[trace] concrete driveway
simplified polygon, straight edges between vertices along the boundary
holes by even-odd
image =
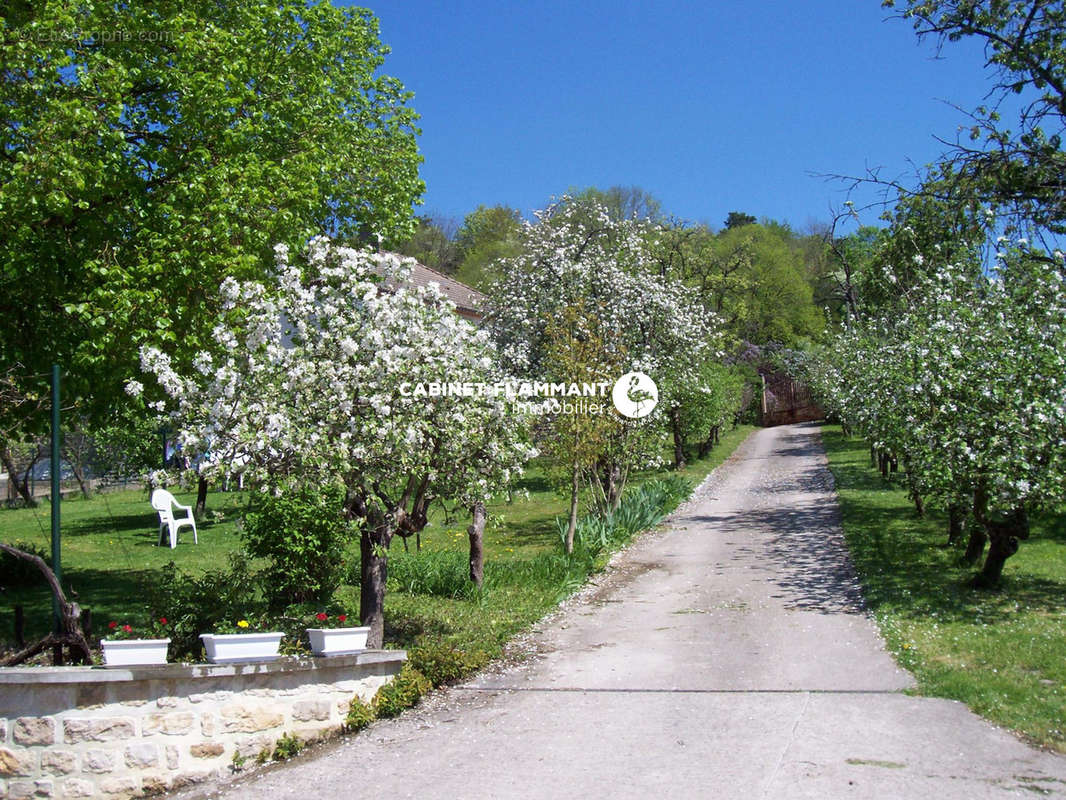
[[[816,425],[796,425],[757,431],[678,511],[665,531],[646,536],[617,559],[609,573],[525,638],[532,653],[516,665],[498,668],[440,694],[397,720],[379,722],[360,735],[317,749],[312,755],[254,774],[220,793],[224,798],[591,798],[961,798],[1066,796],[1066,758],[1034,749],[951,701],[907,696],[913,679],[894,664],[866,613],[841,537],[834,493]]]

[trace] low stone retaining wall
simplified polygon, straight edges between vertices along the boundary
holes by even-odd
[[[341,731],[350,701],[356,694],[368,702],[379,688],[398,673],[406,656],[402,651],[367,651],[355,655],[324,658],[284,658],[267,663],[216,665],[169,665],[121,668],[75,667],[0,669],[0,800],[47,797],[66,798],[106,797],[118,800],[230,777],[235,757],[253,760],[263,751],[273,752],[274,743],[286,733],[307,741],[321,739]]]

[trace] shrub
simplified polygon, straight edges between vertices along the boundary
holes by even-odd
[[[344,577],[344,547],[351,535],[351,525],[341,517],[343,496],[340,489],[334,488],[323,491],[307,488],[291,494],[265,498],[257,511],[247,515],[241,536],[250,554],[268,559],[268,565],[260,575],[264,593],[271,608],[280,609],[293,603],[329,601]]]
[[[160,578],[149,587],[149,603],[153,617],[166,617],[170,625],[170,658],[175,659],[195,659],[200,657],[202,646],[199,635],[213,630],[219,622],[256,616],[261,610],[256,602],[256,584],[245,554],[235,553],[230,556],[229,569],[209,571],[200,576],[192,576],[181,572],[172,561],[162,569]]]
[[[345,724],[346,729],[351,732],[357,732],[369,726],[375,720],[375,713],[373,705],[365,702],[357,695],[352,700],[349,705],[348,713],[346,717]]]
[[[487,664],[490,659],[488,654],[482,650],[465,651],[440,640],[423,642],[408,651],[408,663],[415,669],[422,674],[436,687],[452,683],[476,671]]]
[[[433,687],[429,680],[409,663],[404,665],[400,673],[391,681],[380,688],[373,699],[373,706],[376,716],[384,718],[395,717],[406,709],[415,705],[423,695],[430,691]]]

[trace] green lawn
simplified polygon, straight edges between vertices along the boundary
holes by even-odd
[[[566,514],[567,500],[552,489],[535,464],[525,475],[511,504],[504,497],[490,504],[490,520],[485,535],[486,571],[484,591],[472,592],[466,580],[466,514],[450,519],[439,509],[422,535],[421,552],[412,537],[407,553],[399,538],[391,546],[389,590],[386,600],[386,646],[411,647],[427,637],[494,656],[509,637],[541,617],[584,582],[590,569],[598,568],[607,557],[592,563],[563,557],[554,519]],[[130,490],[62,503],[64,584],[76,590],[80,604],[92,609],[97,636],[108,620],[140,615],[146,587],[158,578],[159,570],[171,560],[189,574],[226,567],[228,554],[241,548],[237,525],[250,500],[250,494],[211,492],[207,512],[222,512],[223,520],[199,523],[199,545],[193,545],[190,531],[182,529],[178,548],[157,547],[157,518],[144,491]],[[51,599],[45,588],[7,589],[0,619],[0,643],[10,643],[13,632],[13,604],[25,606],[28,637],[43,635],[50,623]],[[37,509],[0,510],[0,541],[27,541],[49,550],[50,510],[46,503]],[[681,474],[694,486],[733,451],[754,428],[746,425],[723,435],[721,444],[704,459],[690,464]],[[358,586],[343,585],[335,598],[355,614],[358,609]],[[642,473],[633,479],[634,485],[669,472]],[[358,564],[358,542],[352,542],[348,562]],[[193,503],[192,493],[177,493],[179,503]]]
[[[920,520],[899,483],[886,483],[870,465],[867,443],[844,437],[838,426],[825,426],[823,437],[839,492],[845,536],[865,587],[866,597],[889,647],[901,665],[914,673],[922,694],[961,700],[978,713],[1045,746],[1066,753],[1066,514],[1047,515],[1035,521],[1032,538],[1007,562],[1002,587],[994,591],[978,591],[967,586],[976,569],[959,563],[959,551],[945,547],[947,529],[944,515],[933,510]]]
[[[177,548],[158,547],[158,518],[144,490],[126,490],[63,501],[61,505],[62,558],[65,589],[75,591],[79,604],[92,610],[96,632],[109,620],[123,617],[129,609],[139,609],[145,586],[155,578],[160,568],[172,560],[186,572],[198,573],[227,564],[228,554],[240,547],[236,525],[251,496],[247,493],[209,493],[208,517],[197,525],[199,543],[194,545],[190,528],[182,527]],[[27,588],[5,588],[3,600],[4,613],[0,615],[0,644],[13,639],[13,605],[24,605],[28,638],[44,634],[50,625],[51,595],[43,584]],[[46,501],[34,509],[0,510],[0,539],[6,543],[28,542],[50,553],[50,506]],[[181,504],[194,504],[196,494],[178,492],[175,496]],[[222,521],[214,521],[214,512],[222,513]]]

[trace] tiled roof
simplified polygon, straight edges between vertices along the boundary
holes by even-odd
[[[480,292],[444,274],[416,262],[413,268],[410,282],[417,286],[427,286],[431,283],[437,283],[442,293],[457,306],[458,310],[465,316],[475,316],[479,318],[484,314],[488,303],[488,298]]]

